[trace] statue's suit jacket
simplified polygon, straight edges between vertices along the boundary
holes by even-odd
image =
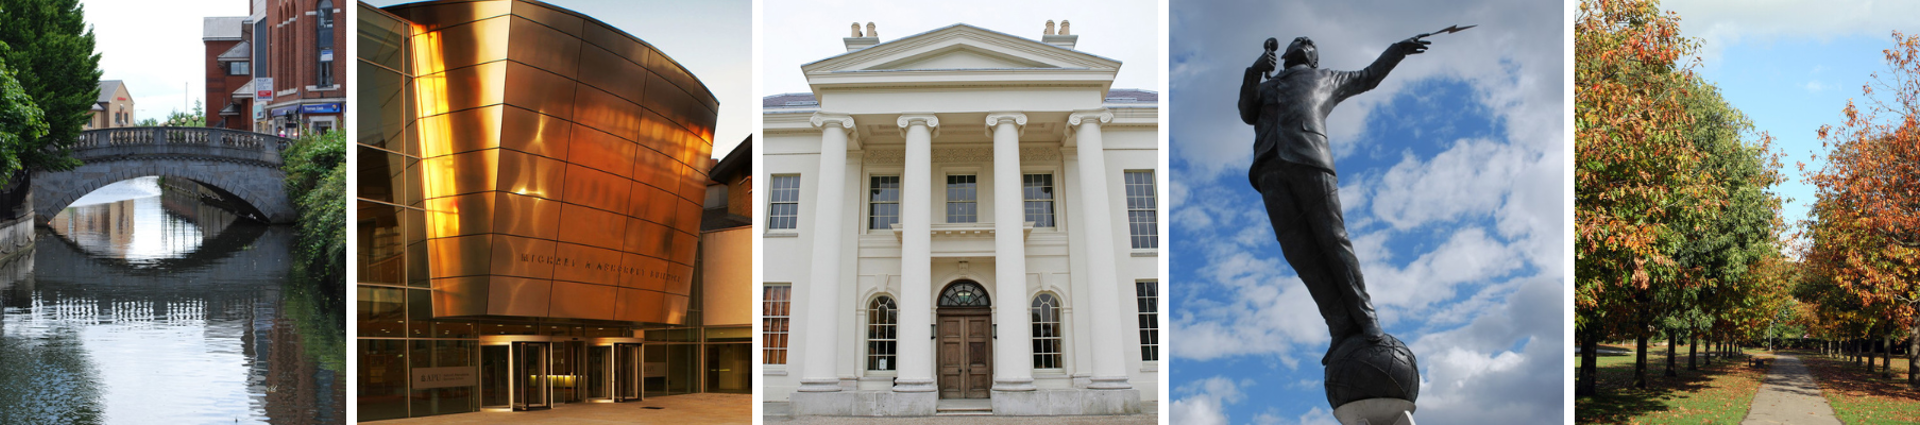
[[[1360,71],[1334,71],[1299,65],[1280,70],[1280,74],[1262,83],[1260,73],[1249,67],[1245,72],[1238,105],[1243,121],[1256,127],[1253,170],[1257,173],[1268,161],[1277,160],[1318,168],[1334,174],[1334,163],[1329,147],[1325,121],[1329,113],[1343,100],[1376,87],[1406,55],[1398,47],[1391,47],[1370,65]]]

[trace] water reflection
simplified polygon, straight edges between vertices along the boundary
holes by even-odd
[[[326,359],[324,347],[339,347],[342,332],[326,312],[310,285],[292,278],[292,228],[260,225],[198,203],[192,195],[162,194],[155,180],[143,179],[120,183],[96,193],[115,195],[66,210],[40,231],[31,256],[0,267],[0,307],[0,423],[252,423],[299,424],[344,422],[344,381],[337,358]]]

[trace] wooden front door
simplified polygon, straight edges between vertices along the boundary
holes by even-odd
[[[940,390],[940,398],[988,398],[992,382],[992,328],[989,308],[941,308],[939,312],[938,343],[938,383]]]

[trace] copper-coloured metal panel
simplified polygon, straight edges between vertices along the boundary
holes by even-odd
[[[640,148],[635,150],[634,158],[635,162],[632,174],[635,180],[645,183],[654,187],[663,189],[670,188],[677,193],[678,169],[672,168],[680,165],[664,155],[650,148]]]
[[[434,278],[484,275],[490,272],[489,254],[491,238],[486,235],[428,239],[430,269]]]
[[[542,4],[531,2],[515,2],[512,7],[513,14],[552,27],[573,37],[578,37],[584,20],[578,16],[557,10]]]
[[[490,291],[489,278],[484,276],[435,279],[432,284],[434,290],[431,292],[433,316],[438,317],[481,315],[485,314]]]
[[[570,259],[556,253],[556,243],[550,240],[536,239],[507,235],[492,235],[494,243],[489,257],[494,264],[494,275],[502,275],[542,279],[551,279],[556,269],[566,266]]]
[[[574,98],[577,82],[565,76],[530,66],[510,61],[506,66],[505,82],[507,89],[505,95],[505,102],[543,114],[563,119],[574,119]]]
[[[633,182],[621,176],[585,167],[576,163],[569,166],[566,178],[566,200],[571,203],[611,211],[625,211]]]
[[[445,114],[419,118],[418,123],[425,128],[432,128],[438,130],[422,133],[420,142],[424,148],[423,152],[427,158],[499,147],[500,139],[502,105],[493,105],[474,109],[466,109]]]
[[[430,199],[484,191],[495,190],[496,174],[501,171],[499,157],[500,150],[493,149],[443,156],[422,160],[424,199]],[[429,216],[429,228],[436,218]]]
[[[623,255],[623,266],[636,272],[627,274],[622,279],[621,286],[626,287],[659,291],[667,290],[672,271],[664,259],[629,253]]]
[[[551,293],[551,281],[499,276],[494,276],[489,280],[488,303],[488,314],[495,315],[537,317],[545,317],[549,312]]]
[[[499,233],[532,238],[552,240],[557,238],[562,205],[560,202],[506,192],[493,192],[499,195],[496,207],[495,231]]]
[[[574,130],[570,146],[573,154],[569,159],[571,163],[587,166],[601,171],[623,175],[631,173],[633,151],[639,147],[633,142],[581,125]]]
[[[616,316],[617,320],[659,323],[665,323],[666,315],[664,309],[666,293],[626,288],[620,288]]]
[[[579,81],[598,88],[632,102],[642,102],[646,83],[650,74],[645,68],[602,48],[588,44],[580,48],[580,69],[588,71],[579,74]]]
[[[691,265],[697,253],[697,244],[698,240],[697,235],[685,232],[676,231],[671,233],[673,250],[669,259],[674,262],[682,264]]]
[[[683,198],[695,200],[704,200],[708,179],[706,175],[697,171],[692,166],[682,167],[682,172],[678,192],[679,196]]]
[[[565,163],[557,160],[508,150],[497,150],[499,154],[499,190],[519,194],[557,200],[563,199]]]
[[[626,222],[628,218],[617,213],[573,204],[564,204],[562,208],[562,222],[559,241],[582,244],[612,250],[623,249]],[[618,263],[617,256],[609,262]],[[614,280],[609,280],[607,284],[613,284]]]
[[[592,86],[581,85],[578,89],[578,107],[574,122],[624,138],[634,138],[641,127],[640,113],[641,109],[639,105],[618,97]]]
[[[578,54],[581,44],[579,38],[518,15],[511,19],[512,38],[509,43],[508,58],[513,60],[563,76],[572,76],[577,74]]]
[[[424,31],[431,31],[455,25],[508,14],[510,10],[510,2],[503,0],[484,0],[480,1],[456,2],[425,2],[405,4],[389,7],[384,10],[422,26]]]
[[[605,49],[617,55],[642,66],[647,66],[659,53],[631,37],[615,30],[598,24],[589,24],[582,26],[581,37],[585,43]]]
[[[615,250],[563,242],[558,244],[556,255],[568,261],[556,267],[553,278],[557,281],[562,280],[610,286],[617,286],[622,274],[621,252]]]
[[[666,292],[673,294],[691,294],[691,280],[694,270],[693,265],[673,264],[668,264],[672,274],[667,282],[667,287]]]
[[[668,258],[672,245],[672,230],[662,225],[638,219],[629,219],[626,235],[625,252],[637,254],[663,259]]]
[[[563,318],[596,319],[604,320],[613,316],[617,301],[618,287],[562,281],[553,281],[549,317]]]
[[[671,77],[657,79],[649,79],[644,102],[651,110],[665,117],[670,121],[683,126],[692,122],[697,115],[690,111],[705,108],[698,103],[683,89],[671,83]]]
[[[492,233],[495,213],[494,197],[497,192],[478,192],[469,194],[427,200],[424,205],[428,215],[433,217],[428,234],[435,238],[474,235]]]
[[[417,34],[413,38],[415,53],[415,74],[431,74],[499,60],[507,59],[509,17],[501,16],[449,27],[442,30]]]
[[[646,197],[632,201],[629,209],[639,213],[637,217],[664,227],[669,223],[673,221],[674,215],[678,210],[676,203],[677,199],[669,193],[643,184],[637,184],[635,192],[644,193]]]
[[[571,132],[574,126],[566,121],[520,108],[515,105],[506,105],[502,112],[498,146],[555,159],[566,160]]]
[[[673,227],[678,230],[685,232],[697,234],[699,232],[699,228],[702,209],[701,205],[693,201],[683,199],[676,202],[680,207],[676,214]]]
[[[444,72],[418,75],[413,82],[419,97],[416,102],[418,116],[431,116],[458,110],[503,103],[508,62],[496,61],[468,67],[454,69]],[[426,126],[419,126],[422,137],[439,129]]]
[[[676,324],[684,323],[688,308],[690,297],[681,295],[666,294],[664,301],[664,305],[663,309],[666,317],[661,321],[665,323]]]

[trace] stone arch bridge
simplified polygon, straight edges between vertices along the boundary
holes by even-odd
[[[224,197],[228,195],[255,209],[259,218],[270,223],[292,223],[298,215],[285,191],[281,152],[291,145],[291,139],[264,134],[215,128],[185,127],[128,127],[84,131],[73,146],[73,155],[85,164],[69,171],[35,171],[31,178],[33,203],[38,222],[45,223],[79,198],[105,185],[135,177],[168,176],[189,179],[215,189],[217,195]]]

